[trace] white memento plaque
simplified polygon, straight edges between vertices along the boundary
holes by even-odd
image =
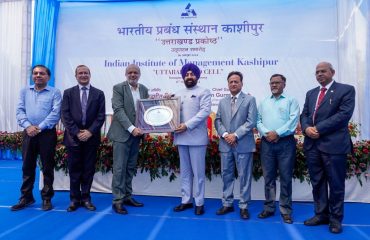
[[[144,122],[148,124],[155,127],[164,125],[168,123],[172,120],[173,116],[173,112],[172,109],[166,106],[153,106],[146,110],[144,114]]]

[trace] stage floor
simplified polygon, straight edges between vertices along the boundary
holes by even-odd
[[[221,205],[220,199],[205,199],[205,214],[201,216],[195,216],[192,209],[179,213],[172,212],[172,208],[180,202],[180,197],[134,196],[146,205],[142,208],[127,207],[129,214],[122,216],[114,213],[111,208],[112,194],[98,193],[92,193],[92,199],[97,208],[96,212],[90,212],[82,208],[72,213],[65,211],[69,204],[69,191],[57,191],[52,201],[54,206],[53,210],[46,212],[40,210],[41,203],[38,188],[38,173],[34,190],[35,204],[24,210],[16,212],[11,212],[9,207],[18,201],[21,182],[21,161],[11,160],[13,161],[0,160],[0,239],[133,239],[137,240],[144,239],[185,239],[189,240],[200,239],[260,239],[267,240],[271,239],[320,240],[341,239],[345,240],[370,239],[370,204],[360,203],[345,203],[345,209],[344,230],[342,234],[336,235],[330,233],[327,226],[307,227],[303,225],[303,221],[313,215],[313,206],[311,202],[293,202],[293,213],[294,223],[290,225],[283,223],[278,212],[274,217],[264,220],[258,219],[257,215],[262,210],[263,201],[252,201],[249,207],[251,219],[246,221],[240,219],[236,201],[234,205],[237,211],[223,216],[218,216],[214,214]]]

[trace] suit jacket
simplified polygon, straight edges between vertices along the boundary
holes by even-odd
[[[122,83],[116,84],[113,88],[112,106],[114,113],[112,122],[109,130],[107,135],[110,140],[118,142],[126,142],[129,138],[131,134],[127,129],[132,125],[135,125],[136,113],[134,104],[134,100],[132,95],[129,83],[126,80]],[[149,97],[148,90],[144,85],[140,84],[139,87],[140,98],[145,99]]]
[[[255,141],[254,137],[253,130],[256,126],[257,116],[257,108],[255,98],[242,92],[241,92],[236,102],[236,108],[235,112],[233,116],[231,114],[231,96],[228,96],[222,99],[219,103],[218,109],[215,120],[215,127],[217,131],[221,138],[219,144],[219,148],[220,152],[228,152],[231,150],[231,146],[221,137],[225,132],[232,133],[236,133],[238,137],[237,142],[236,151],[239,153],[246,153],[255,151]]]
[[[174,145],[208,145],[208,136],[207,123],[206,121],[210,114],[211,110],[211,94],[210,90],[198,86],[194,86],[193,88],[189,89],[187,88],[182,90],[175,94],[176,96],[181,98],[180,117],[180,121],[187,126],[187,130],[181,133],[174,133]]]
[[[321,151],[330,154],[343,154],[350,153],[352,148],[352,144],[348,128],[348,124],[354,110],[355,104],[355,91],[354,87],[349,85],[334,82],[327,91],[316,113],[315,119],[315,123],[313,123],[313,116],[315,109],[317,98],[320,91],[320,87],[315,88],[307,92],[304,107],[301,116],[301,123],[303,134],[306,128],[315,125],[320,135],[319,139],[312,139],[305,135],[304,144],[304,150],[310,150],[314,144]]]
[[[99,145],[101,138],[101,128],[105,120],[105,97],[103,91],[100,90],[91,86],[90,87],[87,104],[86,117],[86,123],[83,127],[82,120],[82,112],[79,87],[78,85],[71,88],[65,90],[64,92],[61,110],[62,119],[65,129],[63,142],[65,146],[78,146],[80,142],[77,137],[77,135],[81,129],[87,129],[92,133],[92,137],[87,141],[88,144],[92,144]]]

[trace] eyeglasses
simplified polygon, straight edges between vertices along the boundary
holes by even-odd
[[[285,83],[282,81],[278,81],[280,82],[271,82],[268,84],[273,85],[277,85]]]

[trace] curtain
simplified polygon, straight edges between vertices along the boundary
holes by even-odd
[[[49,81],[49,85],[54,86],[55,80],[53,74],[54,70],[55,56],[55,51],[56,33],[60,3],[56,0],[35,0],[34,27],[34,39],[33,50],[32,65],[41,64],[46,66],[52,71],[51,77]]]
[[[25,86],[29,78],[31,35],[31,10],[32,0],[2,0],[0,3],[0,131],[5,131],[12,132],[20,130],[17,124],[15,115],[16,111],[16,106],[18,102],[18,96],[21,88]]]
[[[370,0],[348,0],[344,1],[337,1],[338,7],[338,44],[339,66],[337,73],[337,79],[339,76],[339,82],[346,83],[353,85],[356,89],[356,106],[353,118],[353,122],[362,124],[359,127],[361,133],[359,137],[361,139],[370,139],[370,110],[369,106],[370,98],[370,43],[369,41],[370,37],[369,26],[370,20],[369,16],[370,6]]]

